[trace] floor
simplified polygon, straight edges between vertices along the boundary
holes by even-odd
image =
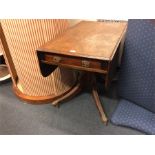
[[[51,104],[41,105],[35,105],[27,104],[17,98],[13,93],[11,86],[11,81],[6,83],[0,84],[0,134],[3,135],[28,135],[26,134],[33,135],[65,135],[73,135],[71,134],[78,135],[133,135],[144,134],[140,132],[129,128],[116,126],[110,123],[106,127],[101,121],[99,115],[92,97],[89,91],[82,92],[71,100],[60,105],[60,108],[53,107]],[[102,94],[103,90],[100,88],[101,99],[107,113],[108,117],[112,117],[111,116],[114,110],[118,104],[118,98],[116,94],[116,87],[117,83],[113,83],[108,93]],[[102,85],[99,83],[99,87]]]

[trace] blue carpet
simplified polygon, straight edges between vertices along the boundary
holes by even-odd
[[[25,104],[16,97],[12,91],[12,83],[6,83],[0,85],[0,135],[71,135],[121,135],[132,135],[143,134],[143,133],[127,128],[116,126],[110,123],[106,126],[101,122],[98,111],[95,104],[91,94],[87,92],[82,92],[71,100],[63,103],[60,105],[60,109],[55,107],[50,104],[41,105],[37,105]],[[117,106],[118,101],[115,95],[115,86],[110,90],[111,96],[108,92],[105,97],[105,93],[102,89],[100,94],[102,103],[105,108],[106,114],[110,117],[114,110]],[[101,88],[102,88],[102,84],[100,84]]]

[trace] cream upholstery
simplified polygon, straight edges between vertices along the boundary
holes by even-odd
[[[24,94],[31,96],[47,96],[52,94],[59,95],[65,92],[72,87],[75,82],[75,78],[74,77],[73,72],[66,69],[62,69],[58,68],[48,77],[44,78],[40,73],[38,62],[35,50],[41,45],[50,40],[56,37],[65,31],[68,27],[68,20],[56,20],[58,19],[50,20],[45,19],[40,20],[34,19],[4,19],[0,21],[6,38],[15,67],[18,77],[18,82],[17,84]]]

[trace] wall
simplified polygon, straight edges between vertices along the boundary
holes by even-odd
[[[93,21],[97,21],[97,19],[69,19],[68,22],[69,20],[69,25],[72,26],[73,26],[83,20]]]

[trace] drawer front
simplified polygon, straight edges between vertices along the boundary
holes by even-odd
[[[82,69],[83,67],[83,70],[90,70],[95,71],[96,69],[96,72],[106,72],[108,69],[108,62],[103,62],[99,60],[90,59],[79,57],[75,57],[67,56],[52,54],[46,54],[44,58],[45,61],[53,64],[71,67],[72,68]]]

